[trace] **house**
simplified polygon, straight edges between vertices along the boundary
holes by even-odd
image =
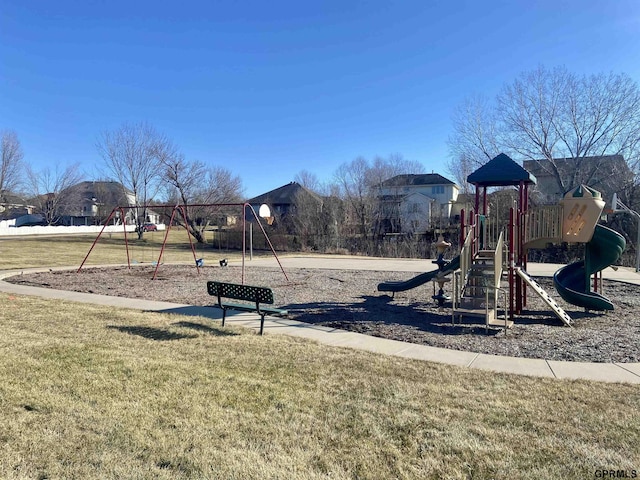
[[[340,247],[341,235],[346,235],[354,228],[345,217],[341,200],[334,196],[323,197],[295,181],[248,200],[247,201],[259,215],[261,205],[265,204],[269,207],[271,218],[267,218],[267,223],[274,226],[279,236],[276,240],[279,244],[278,249],[303,249],[323,251]]]
[[[251,204],[257,214],[260,205],[267,204],[271,210],[273,216],[278,220],[282,221],[288,216],[295,212],[296,208],[302,204],[308,205],[312,205],[316,208],[321,208],[323,202],[322,197],[297,182],[291,182],[287,184],[265,193],[247,200],[247,203]]]
[[[135,200],[132,193],[127,191],[120,183],[111,181],[83,181],[64,190],[59,193],[60,198],[59,213],[62,225],[86,225],[99,224],[106,220],[114,207],[135,205]],[[126,223],[132,223],[133,215],[129,211],[125,215]]]
[[[61,223],[65,225],[83,225],[100,224],[106,220],[115,207],[132,207],[136,205],[135,195],[117,182],[111,181],[83,181],[66,189],[59,194],[61,198],[60,205],[60,211]],[[160,214],[151,210],[146,209],[144,222],[159,223]],[[126,209],[124,221],[127,225],[135,223],[136,213],[134,209]],[[116,212],[116,218],[114,222],[120,222],[120,212]]]
[[[382,182],[379,188],[378,197],[380,206],[379,211],[379,230],[383,233],[423,233],[428,230],[444,223],[448,224],[452,214],[454,206],[459,194],[459,188],[455,183],[439,174],[433,173],[429,174],[406,174],[398,175]]]
[[[25,215],[29,215],[33,213],[34,205],[21,196],[5,191],[0,191],[0,220],[12,220]]]
[[[475,194],[470,194],[460,193],[457,198],[455,202],[453,202],[450,217],[453,222],[457,223],[460,221],[460,217],[463,210],[466,212],[472,211],[470,210],[474,208],[475,200]]]
[[[622,194],[633,182],[634,176],[627,163],[622,155],[605,155],[580,158],[562,158],[551,160],[524,160],[523,168],[533,174],[538,181],[537,185],[532,191],[533,200],[539,204],[554,204],[559,202],[566,192],[581,184],[587,185],[601,193],[604,200],[609,202],[612,197],[613,193]],[[562,180],[564,187],[558,180],[559,176]]]

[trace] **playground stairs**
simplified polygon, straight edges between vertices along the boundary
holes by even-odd
[[[504,318],[499,318],[497,314],[497,307],[498,291],[494,286],[497,278],[499,284],[504,269],[500,258],[496,266],[496,252],[492,250],[481,250],[475,255],[470,266],[459,302],[453,309],[453,318],[466,316],[484,318],[486,327],[495,326],[510,328],[514,323],[506,319],[506,311]]]
[[[523,279],[526,284],[532,288],[535,292],[551,309],[560,320],[567,326],[572,326],[572,319],[543,288],[523,269],[516,267],[515,271],[518,276]]]

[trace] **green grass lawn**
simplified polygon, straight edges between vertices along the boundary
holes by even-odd
[[[87,256],[86,265],[119,264],[127,264],[127,245],[122,234],[103,234],[94,247],[92,248],[96,235],[65,236],[0,238],[0,269],[7,269],[52,266],[80,266]],[[142,240],[138,240],[135,234],[128,235],[129,260],[132,264],[141,263],[152,263],[158,260],[166,231],[146,232]],[[179,228],[172,228],[167,240],[161,262],[193,262],[194,258],[186,231]],[[220,251],[209,242],[208,244],[194,244],[196,258],[203,257],[207,260],[220,257],[238,258],[242,255],[240,251]]]
[[[210,320],[0,294],[0,478],[52,478],[386,479],[463,478],[484,479],[595,478],[600,469],[640,471],[640,386],[531,378],[453,367],[327,346],[274,334],[261,337],[243,329],[224,328]],[[52,249],[50,241],[38,248]]]

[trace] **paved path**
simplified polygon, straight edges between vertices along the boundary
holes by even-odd
[[[265,322],[265,332],[283,334],[311,339],[324,344],[358,349],[415,359],[514,374],[563,379],[584,379],[608,382],[620,382],[640,384],[640,363],[604,363],[566,362],[516,357],[508,357],[467,352],[413,344],[284,319],[273,319],[267,318]],[[34,295],[51,299],[58,299],[118,307],[177,314],[202,316],[217,320],[221,318],[220,309],[171,303],[56,290],[12,284],[2,281],[5,277],[13,275],[21,271],[0,271],[0,291],[13,294]],[[397,259],[376,259],[360,257],[324,256],[284,256],[279,259],[284,269],[309,268],[375,270],[418,273],[435,269],[431,260]],[[640,276],[633,269],[623,268],[616,269],[606,268],[602,277],[640,285]],[[255,329],[259,328],[259,317],[253,314],[229,312],[226,323]],[[561,265],[548,264],[529,264],[527,270],[532,276],[551,276]],[[247,268],[258,266],[279,267],[275,258],[255,258],[246,262]],[[38,269],[24,270],[25,274]]]

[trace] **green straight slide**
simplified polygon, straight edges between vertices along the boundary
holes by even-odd
[[[415,288],[428,282],[440,275],[444,276],[449,274],[460,268],[460,257],[457,256],[443,266],[443,270],[436,269],[436,270],[420,274],[406,281],[390,281],[381,283],[377,286],[378,291],[387,292],[400,292]]]
[[[590,310],[614,310],[613,303],[603,295],[591,291],[590,284],[591,275],[615,263],[620,257],[625,248],[626,244],[624,237],[610,228],[600,225],[596,225],[592,240],[585,245],[585,260],[570,264],[559,269],[554,276],[554,284],[557,291],[562,298],[569,303]]]

